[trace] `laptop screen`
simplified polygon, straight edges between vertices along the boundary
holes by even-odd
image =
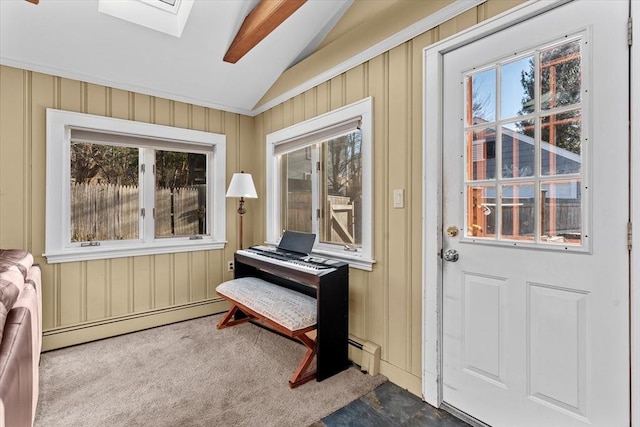
[[[312,251],[314,244],[316,235],[313,233],[308,233],[292,231],[286,231],[284,232],[277,249],[289,252],[294,252],[309,255]]]

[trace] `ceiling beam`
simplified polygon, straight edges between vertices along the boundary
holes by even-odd
[[[260,3],[248,14],[230,46],[223,58],[224,62],[235,63],[239,60],[305,3],[308,0],[260,0]]]

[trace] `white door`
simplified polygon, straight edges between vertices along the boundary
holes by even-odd
[[[626,230],[628,219],[628,48],[626,40],[628,1],[575,1],[444,54],[443,63],[443,189],[442,396],[445,403],[493,426],[629,426],[629,261]]]

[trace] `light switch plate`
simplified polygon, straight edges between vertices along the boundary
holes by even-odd
[[[404,190],[402,189],[395,189],[393,193],[393,207],[396,208],[404,208]]]

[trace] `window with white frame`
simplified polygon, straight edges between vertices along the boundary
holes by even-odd
[[[222,248],[225,242],[225,135],[58,110],[47,109],[47,198],[45,255],[49,263]]]
[[[372,213],[372,99],[368,98],[267,135],[267,242],[275,244],[285,230],[291,230],[315,233],[317,237],[314,252],[349,262],[352,267],[371,270],[373,262]]]

